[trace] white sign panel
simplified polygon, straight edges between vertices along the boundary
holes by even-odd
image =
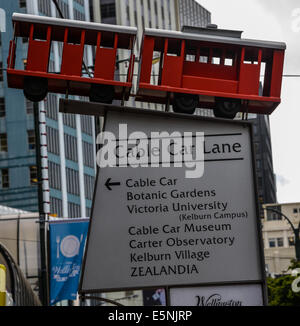
[[[204,141],[190,146],[195,151],[200,145],[203,156],[204,170],[201,177],[187,178],[187,172],[197,168],[200,176],[201,165],[188,165],[164,167],[161,160],[155,167],[151,166],[135,167],[128,165],[100,168],[95,191],[92,215],[81,284],[81,292],[116,290],[120,289],[200,284],[204,283],[262,281],[262,271],[258,233],[250,132],[249,124],[197,119],[182,119],[177,117],[125,112],[110,112],[107,115],[105,130],[116,136],[116,144],[127,142],[128,157],[133,151],[132,141],[128,142],[131,134],[141,129],[149,140],[153,132],[178,133],[182,134],[189,132],[190,139],[194,139],[196,134],[204,134]],[[120,135],[119,124],[126,124],[128,136]],[[115,145],[115,152],[119,157],[120,145]],[[156,149],[157,156],[163,154]],[[182,146],[183,150],[188,152],[187,147]],[[170,152],[175,152],[171,145]]]
[[[229,307],[246,306],[263,306],[262,285],[225,285],[223,286],[208,286],[192,288],[176,288],[170,289],[170,300],[171,306],[197,306],[201,307],[216,306],[225,306]]]

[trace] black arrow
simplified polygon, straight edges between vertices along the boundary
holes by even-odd
[[[112,191],[112,188],[110,187],[115,186],[119,186],[122,184],[119,182],[111,182],[111,178],[110,178],[106,181],[105,185],[109,191]]]

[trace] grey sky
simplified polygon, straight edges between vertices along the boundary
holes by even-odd
[[[287,48],[285,66],[285,74],[300,74],[300,0],[227,0],[198,0],[199,3],[212,12],[212,21],[217,24],[221,28],[226,28],[240,30],[244,30],[243,37],[265,40],[282,41],[287,43]],[[299,103],[300,85],[300,77],[297,78],[284,78],[282,94],[282,103],[279,107],[271,116],[271,128],[273,152],[274,168],[277,175],[277,194],[279,202],[300,202],[300,149],[299,145],[300,139],[300,107]]]

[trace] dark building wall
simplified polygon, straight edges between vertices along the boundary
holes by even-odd
[[[261,204],[272,203],[277,203],[277,197],[276,180],[273,167],[272,148],[271,141],[270,128],[269,117],[262,115],[257,115],[257,117],[252,120],[254,125],[254,140],[256,156],[256,163],[259,199]],[[262,213],[262,219],[263,217],[263,211]]]
[[[111,24],[115,24],[117,23],[116,14],[116,5],[115,0],[102,0],[100,1],[101,5],[101,21],[102,23]]]
[[[211,13],[194,0],[179,0],[179,11],[181,28],[182,26],[186,26],[205,27],[210,23],[211,23]]]

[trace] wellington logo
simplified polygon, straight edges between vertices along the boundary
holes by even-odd
[[[0,8],[0,32],[6,32],[6,14],[4,9]]]
[[[202,296],[196,296],[197,304],[197,306],[203,306],[201,307],[208,306],[242,306],[242,301],[230,299],[231,300],[223,300],[221,295],[219,294],[213,294],[208,297]]]

